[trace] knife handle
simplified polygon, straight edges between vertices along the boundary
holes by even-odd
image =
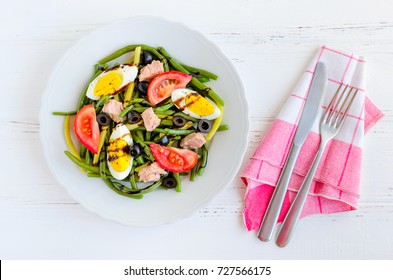
[[[323,145],[318,151],[317,155],[314,160],[312,165],[305,178],[287,214],[283,222],[277,238],[276,243],[279,247],[285,247],[289,242],[295,229],[297,223],[299,219],[305,203],[315,174],[323,153],[324,147]]]
[[[258,238],[263,241],[269,241],[271,238],[277,222],[282,206],[288,186],[294,167],[300,151],[301,146],[292,145],[289,155],[284,166],[281,174],[277,184],[275,188],[259,230],[258,234]]]

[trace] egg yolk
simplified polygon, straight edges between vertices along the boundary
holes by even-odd
[[[100,78],[99,78],[97,83],[94,89],[94,95],[97,96],[102,96],[114,94],[119,88],[122,82],[122,76],[120,73],[114,72],[108,72],[107,74]]]
[[[213,105],[206,99],[200,95],[196,93],[192,93],[187,95],[186,100],[186,107],[192,112],[201,116],[207,116],[212,114],[215,110]]]
[[[119,172],[121,172],[125,170],[129,167],[131,158],[131,156],[128,152],[128,148],[127,150],[128,145],[126,141],[120,138],[113,140],[110,141],[108,149],[108,160],[113,169]]]

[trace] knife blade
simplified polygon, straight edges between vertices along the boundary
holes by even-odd
[[[277,184],[275,188],[259,230],[258,234],[258,238],[263,241],[269,241],[271,238],[277,222],[285,196],[292,173],[294,167],[299,154],[300,150],[320,112],[322,97],[327,85],[327,70],[326,65],[322,62],[318,62],[316,66],[311,84],[300,119],[299,120],[295,136],[288,156]]]

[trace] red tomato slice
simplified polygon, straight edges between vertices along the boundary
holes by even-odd
[[[149,84],[147,94],[149,102],[155,105],[167,98],[170,97],[172,92],[176,89],[184,87],[192,80],[192,76],[178,71],[169,71],[157,75]]]
[[[182,172],[187,171],[193,168],[196,164],[198,160],[198,154],[190,150],[171,147],[162,146],[158,144],[153,143],[149,145],[154,157],[159,165],[164,169],[168,171],[175,172]]]
[[[91,104],[89,104],[80,109],[80,110],[76,115],[74,122],[74,130],[77,137],[84,146],[90,151],[95,154],[98,152],[99,144],[99,139],[100,135],[99,126],[96,120],[96,114],[94,106]]]

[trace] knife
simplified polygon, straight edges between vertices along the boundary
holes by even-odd
[[[269,241],[271,238],[277,222],[293,170],[301,148],[314,123],[318,116],[321,106],[322,97],[327,85],[327,72],[326,65],[319,61],[316,66],[311,84],[299,122],[289,154],[268,206],[267,210],[261,224],[258,234],[258,238],[263,241]]]

